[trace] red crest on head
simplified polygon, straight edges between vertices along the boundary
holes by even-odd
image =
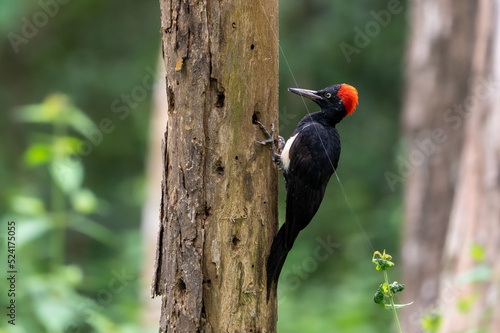
[[[346,116],[350,115],[355,111],[356,107],[359,103],[358,102],[358,94],[357,90],[353,86],[346,84],[342,84],[337,94],[344,104],[346,109]]]

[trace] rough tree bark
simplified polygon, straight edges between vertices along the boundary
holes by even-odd
[[[163,296],[160,332],[271,332],[276,330],[276,299],[266,304],[265,281],[265,262],[272,239],[277,229],[277,205],[278,171],[272,164],[269,151],[256,145],[254,141],[261,136],[260,130],[252,124],[252,116],[256,116],[265,123],[278,122],[278,30],[277,1],[253,1],[161,0],[163,53],[167,75],[168,120],[164,146],[164,176],[156,270],[153,283],[153,294]]]
[[[403,281],[408,287],[403,294],[406,301],[415,301],[414,305],[402,311],[404,332],[420,332],[420,319],[423,314],[437,306],[441,261],[451,207],[458,175],[459,154],[462,146],[464,129],[463,122],[450,121],[450,117],[455,117],[470,88],[470,76],[473,49],[469,46],[474,43],[474,18],[470,15],[476,11],[475,1],[423,0],[411,2],[411,19],[410,34],[407,57],[407,83],[403,119],[403,128],[409,151],[405,162],[400,161],[400,175],[406,177],[405,192],[405,222],[402,251],[404,268]]]
[[[403,247],[404,263],[404,281],[407,285],[406,300],[416,303],[405,310],[403,324],[405,332],[421,332],[420,323],[422,315],[436,310],[443,317],[440,332],[454,332],[485,328],[490,332],[499,331],[499,307],[498,280],[500,266],[494,255],[500,251],[500,113],[497,85],[499,79],[498,24],[500,2],[493,0],[471,0],[456,2],[445,0],[412,2],[412,32],[408,56],[408,83],[404,122],[406,135],[410,142],[409,160],[412,167],[407,180],[405,197],[406,219]],[[484,262],[492,271],[491,279],[480,284],[464,284],[464,276],[479,264],[470,256],[473,244],[486,249]],[[459,303],[463,304],[467,300],[472,306],[468,312],[459,311]]]

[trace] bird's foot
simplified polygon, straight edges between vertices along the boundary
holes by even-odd
[[[256,120],[253,122],[259,126],[262,132],[266,137],[266,140],[262,141],[256,141],[256,143],[258,143],[262,145],[267,145],[269,144],[274,145],[274,140],[272,136],[274,132],[274,124],[271,124],[271,130],[270,134],[262,123]]]
[[[281,156],[281,154],[282,152],[286,143],[285,139],[281,136],[278,136],[278,151]]]
[[[264,146],[269,145],[272,153],[272,160],[275,164],[281,168],[282,166],[281,156],[275,152],[275,145],[273,137],[274,129],[274,124],[271,124],[271,130],[272,131],[268,132],[264,125],[260,122],[256,120],[253,122],[258,125],[266,138],[264,141],[256,141],[257,144],[264,145]],[[280,136],[279,138],[279,142],[278,147],[280,154],[282,150],[283,149],[285,140]]]

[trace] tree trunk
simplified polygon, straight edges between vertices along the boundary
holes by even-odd
[[[499,305],[498,280],[500,265],[494,256],[500,251],[500,104],[495,92],[498,80],[498,19],[499,1],[490,0],[453,2],[445,0],[424,0],[412,3],[412,32],[408,56],[408,83],[404,122],[406,136],[410,141],[409,163],[411,167],[406,184],[405,200],[406,220],[403,244],[404,281],[407,286],[405,299],[416,303],[403,311],[404,332],[421,332],[421,319],[424,314],[436,311],[443,317],[440,332],[456,332],[474,328],[487,328],[489,333],[499,331]],[[471,277],[483,271],[484,282],[477,284],[464,284],[466,273]],[[485,250],[484,259],[478,259],[483,254],[471,256],[471,248],[480,253]],[[472,270],[480,266],[485,270]]]
[[[162,17],[163,53],[167,76],[168,120],[164,146],[164,178],[162,184],[161,222],[159,231],[156,270],[153,283],[153,294],[163,295],[160,332],[271,332],[276,330],[276,300],[272,299],[266,305],[265,264],[271,242],[278,226],[277,214],[278,171],[271,161],[269,150],[256,145],[254,141],[261,136],[260,130],[251,123],[254,115],[266,124],[278,121],[278,30],[277,1],[248,1],[169,0],[160,2]]]
[[[398,158],[400,176],[405,177],[405,223],[402,252],[404,265],[403,280],[408,287],[403,294],[406,301],[416,303],[402,311],[404,332],[420,332],[420,320],[423,314],[435,307],[440,287],[439,280],[443,250],[453,198],[457,180],[457,168],[464,133],[463,119],[456,120],[458,110],[457,106],[462,105],[470,87],[469,75],[471,70],[474,39],[474,18],[470,15],[476,11],[475,1],[423,0],[411,2],[411,32],[407,57],[407,85],[403,119],[403,127],[409,150],[406,158]]]
[[[500,17],[500,0],[480,0],[475,17],[476,42],[471,45],[474,51],[471,78],[472,83],[469,95],[470,100],[466,126],[465,141],[461,156],[461,168],[452,209],[444,256],[444,267],[442,277],[442,285],[448,284],[450,288],[441,289],[440,298],[443,304],[441,313],[442,321],[440,332],[476,331],[487,332],[500,332],[500,261],[497,257],[500,253],[500,96],[497,91],[500,80],[500,28],[498,24]]]

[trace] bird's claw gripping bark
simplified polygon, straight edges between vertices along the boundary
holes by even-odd
[[[256,141],[257,144],[264,145],[264,146],[269,145],[272,153],[272,160],[275,164],[281,168],[282,166],[281,156],[277,154],[273,137],[274,129],[274,124],[271,124],[271,130],[272,131],[268,132],[264,125],[260,122],[255,120],[254,123],[258,125],[265,136],[267,138],[263,141]],[[283,137],[279,136],[278,150],[280,155],[282,151],[285,144],[285,139],[284,141]]]
[[[267,138],[263,141],[257,141],[255,142],[262,145],[266,145],[270,144],[274,149],[274,140],[272,136],[273,136],[274,130],[274,124],[271,124],[271,132],[269,133],[265,127],[261,122],[257,121],[255,121],[255,124],[259,125],[260,128],[263,133],[266,137]]]
[[[282,136],[278,136],[278,151],[281,156],[281,154],[284,148],[286,142],[284,138]]]

